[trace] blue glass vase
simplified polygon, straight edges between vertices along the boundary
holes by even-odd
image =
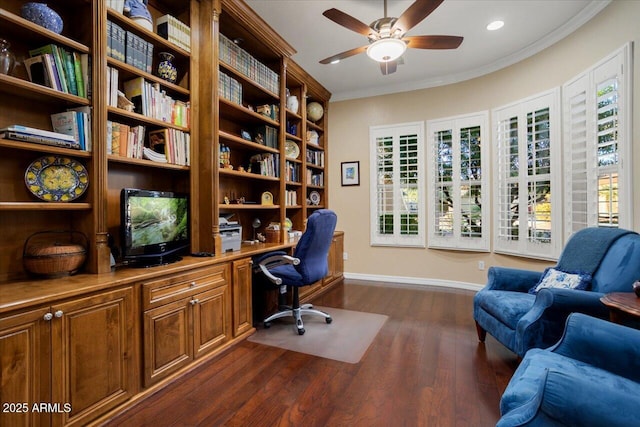
[[[167,81],[175,84],[177,80],[177,69],[173,63],[174,56],[170,53],[166,52],[159,52],[160,60],[158,67],[158,76]]]
[[[63,21],[59,14],[50,8],[45,3],[33,2],[28,2],[21,6],[21,17],[58,34],[62,33],[63,25]]]

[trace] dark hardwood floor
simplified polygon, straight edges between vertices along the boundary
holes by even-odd
[[[492,426],[499,420],[499,399],[518,363],[517,357],[488,335],[485,345],[478,342],[472,315],[472,291],[437,288],[401,288],[350,280],[313,302],[318,305],[384,314],[389,318],[359,364],[348,364],[244,341],[111,420],[107,426],[303,426]]]

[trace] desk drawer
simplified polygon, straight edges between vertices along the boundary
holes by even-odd
[[[171,275],[155,280],[143,283],[142,286],[142,296],[143,310],[147,310],[153,308],[187,297],[206,290],[215,288],[229,283],[229,277],[230,271],[229,264],[225,263],[180,274]]]

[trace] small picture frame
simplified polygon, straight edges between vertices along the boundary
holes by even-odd
[[[348,162],[341,162],[341,186],[359,186],[360,182],[359,161],[352,161]]]

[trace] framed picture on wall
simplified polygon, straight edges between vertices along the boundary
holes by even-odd
[[[353,161],[349,162],[341,162],[341,186],[356,186],[360,185],[359,161]]]

